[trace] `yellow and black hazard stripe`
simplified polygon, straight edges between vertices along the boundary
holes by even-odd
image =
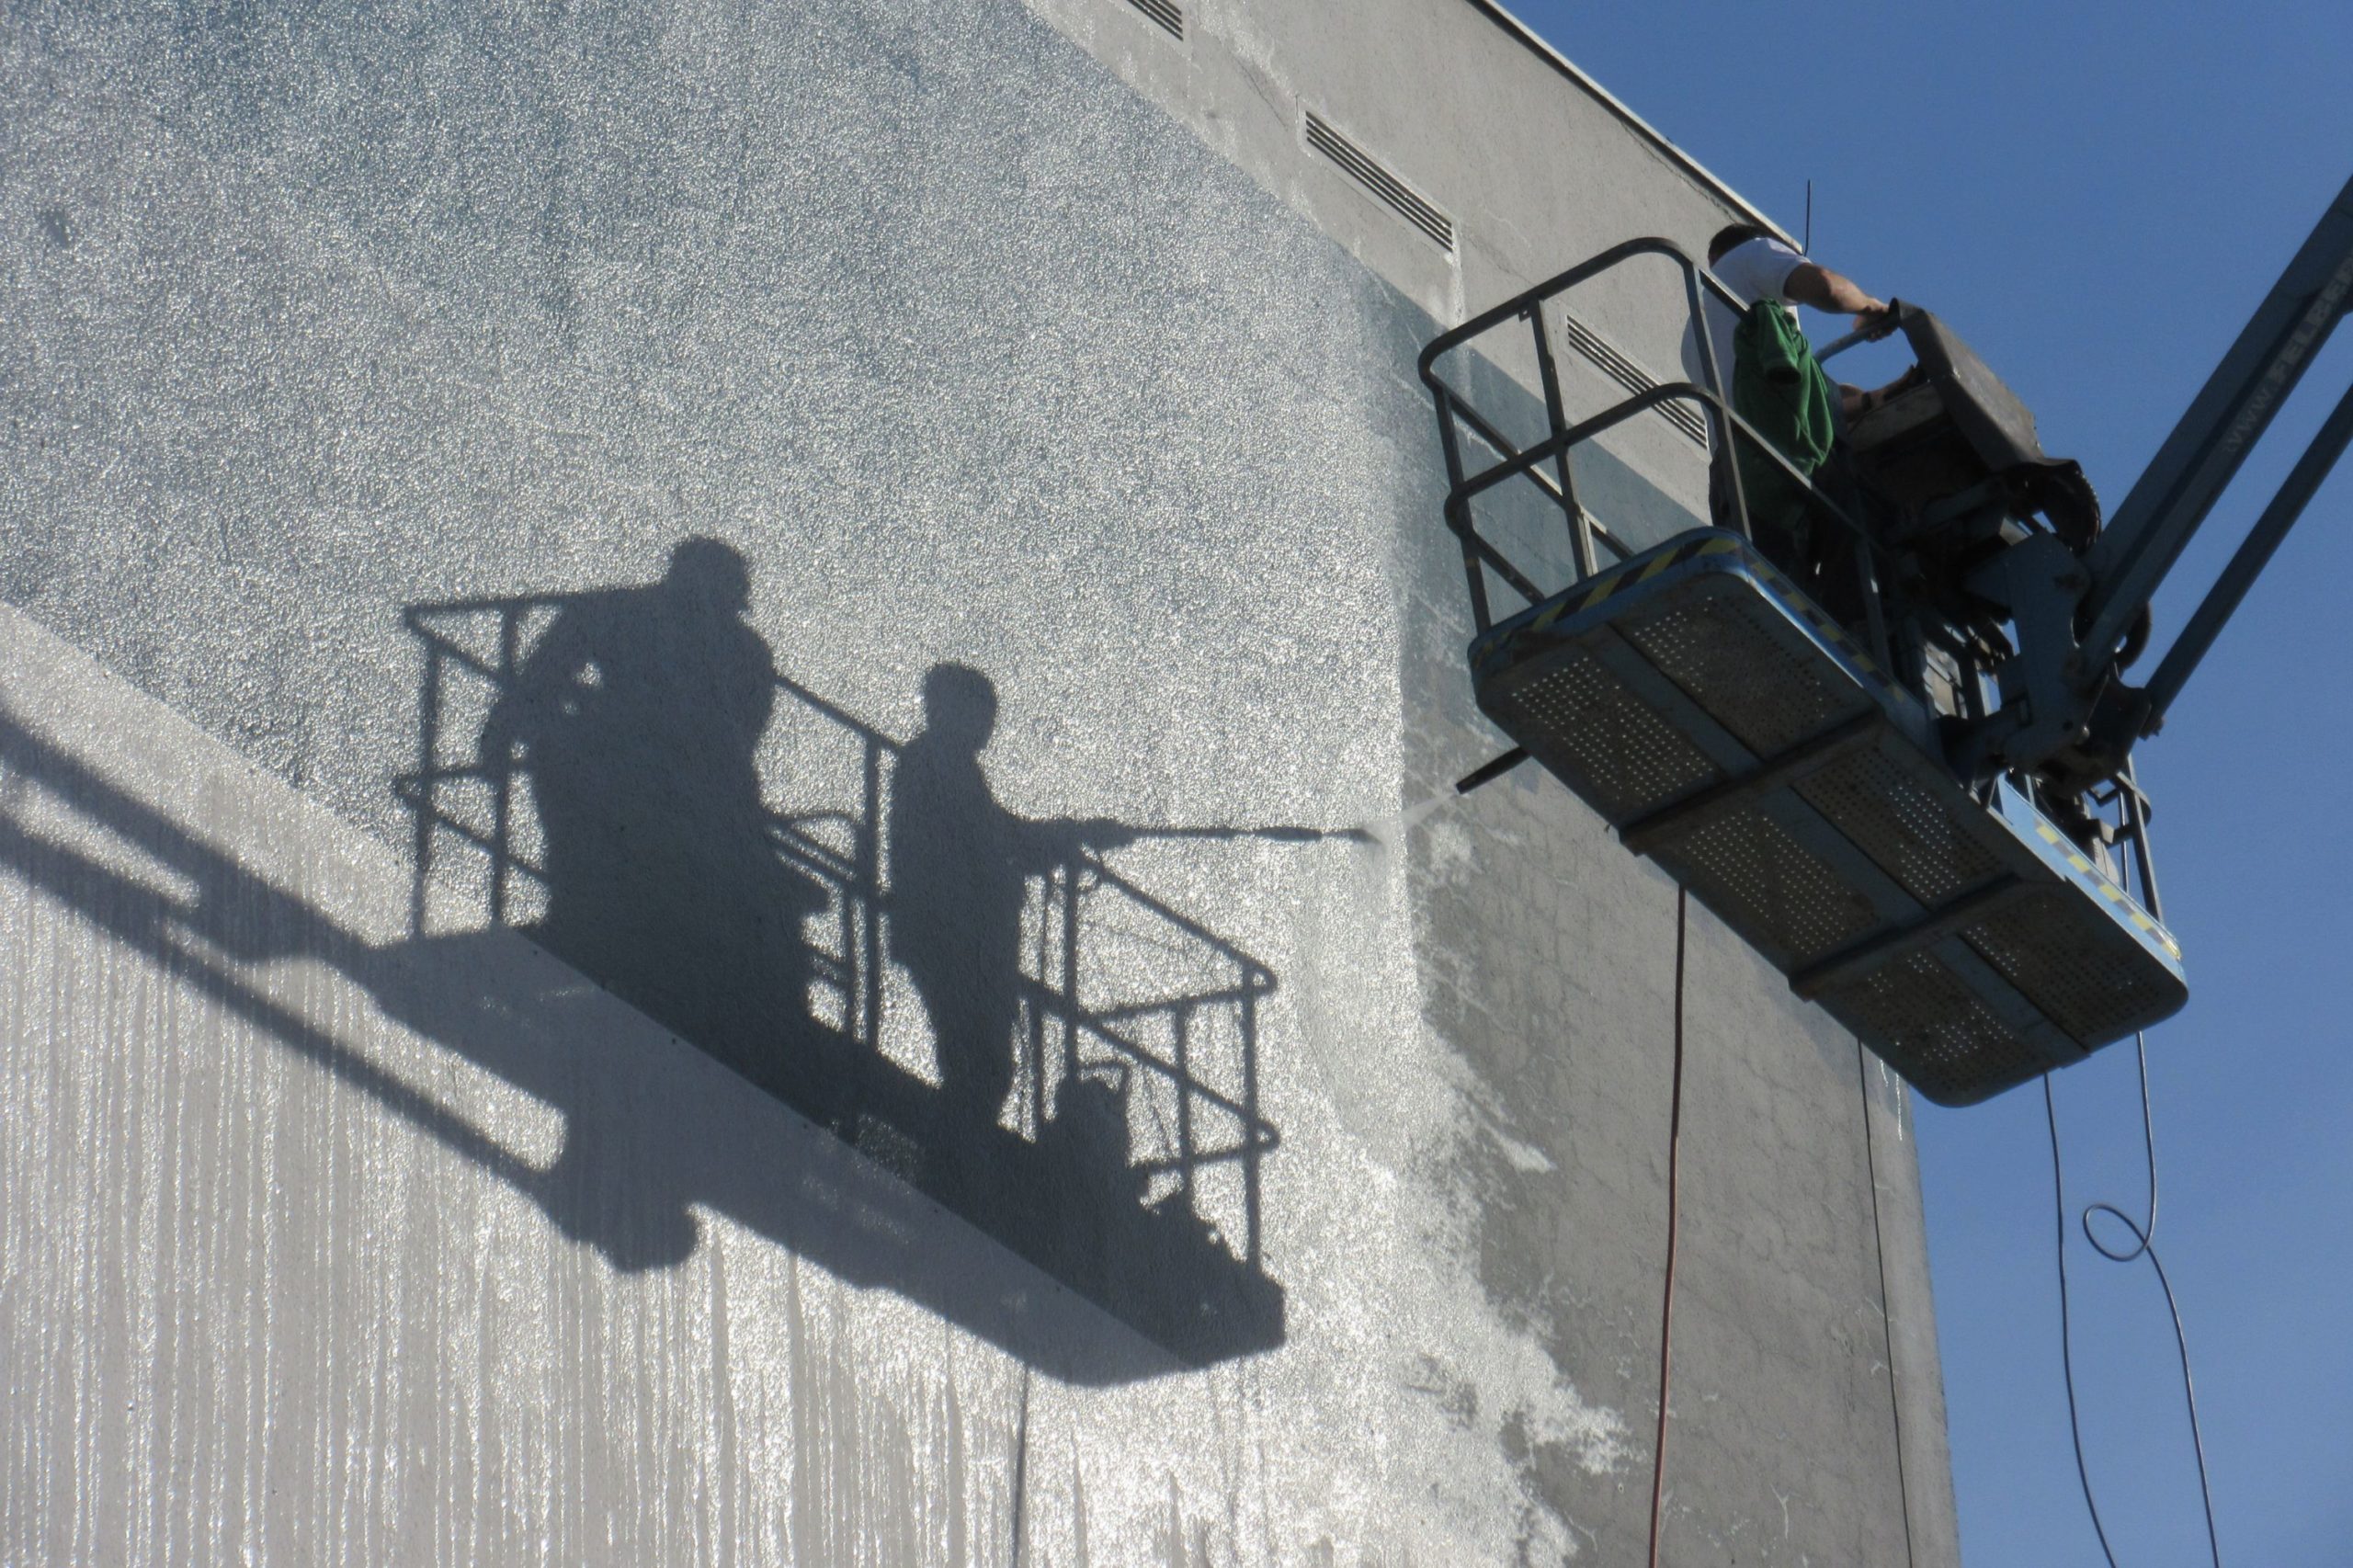
[[[1742,540],[1726,534],[1704,533],[1661,549],[1654,556],[1628,562],[1547,602],[1519,630],[1543,631],[1563,619],[1599,605],[1626,588],[1648,582],[1673,567],[1699,557],[1741,551]]]
[[[2135,928],[2151,937],[2178,963],[2183,954],[2170,933],[2047,820],[2038,820],[2035,824],[2039,836],[2062,853],[2069,867],[2089,879],[2102,899],[2116,906]]]
[[[1744,550],[1738,538],[1711,530],[1682,539],[1572,587],[1516,618],[1497,625],[1475,641],[1471,651],[1474,666],[1483,673],[1510,657],[1509,652],[1524,635],[1544,633],[1563,620],[1602,604],[1628,588],[1647,583],[1672,568],[1703,556],[1724,555]]]
[[[1813,601],[1802,589],[1772,564],[1752,550],[1744,551],[1749,568],[1779,595],[1789,608],[1870,679],[1883,687],[1889,686],[1887,676],[1850,632]]]

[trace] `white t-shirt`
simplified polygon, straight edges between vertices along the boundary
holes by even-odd
[[[1778,301],[1796,317],[1795,307],[1783,290],[1790,275],[1807,259],[1777,238],[1762,237],[1746,241],[1727,252],[1709,269],[1735,294],[1751,304],[1762,300]],[[1739,318],[1711,293],[1707,301],[1707,318],[1718,368],[1729,392],[1733,361],[1733,335]],[[1685,349],[1686,373],[1694,383],[1707,384],[1696,344],[1687,332]]]

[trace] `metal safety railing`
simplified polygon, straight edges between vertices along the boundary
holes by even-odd
[[[1597,547],[1623,561],[1635,551],[1579,505],[1572,451],[1649,409],[1680,404],[1695,407],[1709,431],[1707,461],[1722,523],[1753,541],[1750,509],[1735,454],[1735,442],[1745,442],[1854,542],[1872,651],[1890,667],[1889,631],[1880,590],[1890,560],[1864,526],[1732,407],[1706,313],[1711,298],[1739,315],[1748,305],[1674,243],[1660,237],[1626,241],[1481,313],[1430,342],[1418,359],[1419,375],[1434,397],[1447,472],[1446,522],[1461,541],[1474,623],[1484,633],[1495,621],[1488,592],[1489,573],[1531,605],[1602,570]],[[1547,306],[1563,295],[1639,257],[1663,257],[1679,271],[1686,314],[1704,384],[1686,380],[1662,382],[1574,423],[1568,417]],[[1488,335],[1518,322],[1529,326],[1546,427],[1540,440],[1518,446],[1440,369],[1441,361],[1460,348],[1478,349]],[[1548,590],[1480,531],[1472,507],[1473,500],[1514,480],[1525,480],[1563,515],[1574,577]],[[1494,461],[1472,467],[1473,444],[1494,453]]]

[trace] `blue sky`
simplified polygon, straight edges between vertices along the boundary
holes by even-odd
[[[1666,0],[1638,6],[1518,0],[1515,11],[1654,126],[1795,232],[1814,180],[1813,255],[1881,296],[1918,300],[1953,324],[2037,413],[2046,449],[2078,458],[2113,506],[2353,167],[2353,7],[2344,2],[2030,6],[1998,0],[1929,8],[1829,4],[1790,9]],[[2353,461],[2320,494],[2142,758],[2168,919],[2185,946],[2193,1000],[2150,1040],[2164,1204],[2157,1238],[2189,1332],[2225,1562],[2268,1566],[2353,1562],[2353,1013],[2338,978],[2353,972],[2345,598],[2353,591]],[[1961,1112],[1921,1106],[1919,1138],[1965,1560],[1972,1568],[2101,1563],[2073,1468],[2060,1375],[2050,1163],[2040,1093],[2030,1088]],[[2148,1267],[2107,1265],[2077,1244],[2070,1259],[2088,1456],[2111,1542],[2128,1568],[2208,1561],[2169,1329]],[[2146,1199],[2131,1051],[2127,1044],[2057,1079],[2072,1212],[2096,1199],[2138,1212]],[[2158,600],[2158,648],[2353,374],[2353,328],[2325,355]]]

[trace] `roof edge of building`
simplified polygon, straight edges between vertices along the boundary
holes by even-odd
[[[1496,0],[1465,0],[1559,74],[1596,99],[1643,139],[1730,206],[1792,244],[1798,242],[1784,228],[1654,127]]]

